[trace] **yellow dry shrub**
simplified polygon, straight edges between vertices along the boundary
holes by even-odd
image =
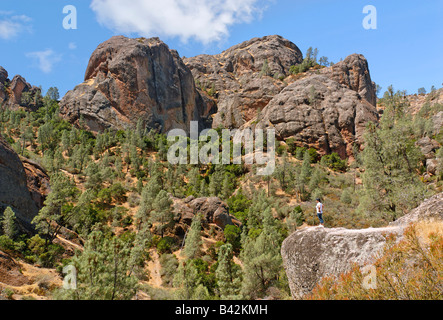
[[[351,271],[336,278],[332,277],[324,278],[306,299],[313,300],[443,300],[443,222],[423,222],[410,226],[406,231],[404,237],[399,243],[392,237],[387,237],[387,242],[383,251],[373,265],[375,269],[375,288],[369,289],[363,285],[367,274],[362,274],[362,268],[354,265]]]

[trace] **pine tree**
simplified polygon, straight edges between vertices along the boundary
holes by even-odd
[[[309,182],[312,170],[311,165],[311,157],[308,150],[304,154],[302,168],[301,166],[299,177],[298,175],[297,184],[298,191],[302,200],[306,200],[309,198],[309,194],[306,188],[306,187]]]
[[[406,112],[408,102],[404,92],[394,92],[391,85],[384,96],[385,111],[378,127],[374,124],[370,123],[364,138],[365,146],[362,156],[363,163],[365,170],[362,177],[364,187],[361,194],[359,211],[382,217],[389,221],[395,220],[409,211],[423,201],[427,190],[416,174],[422,156],[419,148],[415,145],[411,118]]]
[[[14,239],[15,236],[17,231],[16,226],[16,217],[14,211],[9,207],[7,207],[3,214],[2,224],[2,228],[3,234],[7,236],[11,239]]]
[[[37,230],[45,236],[46,244],[47,247],[56,238],[63,226],[68,226],[75,214],[75,211],[69,206],[76,198],[78,194],[78,190],[73,182],[62,173],[57,173],[52,175],[51,176],[51,191],[44,202],[44,206],[33,220],[32,223],[35,224]]]
[[[153,210],[151,213],[151,218],[152,222],[156,224],[157,231],[160,232],[162,238],[163,238],[165,230],[172,221],[174,217],[171,206],[172,206],[172,201],[169,197],[168,193],[162,189],[156,197],[152,205]]]
[[[140,206],[135,216],[137,220],[138,224],[138,228],[140,229],[142,224],[149,222],[151,217],[151,213],[154,209],[153,205],[155,200],[157,196],[161,191],[161,187],[159,181],[159,176],[156,172],[144,187],[141,194],[141,199]]]
[[[217,282],[219,289],[220,298],[224,300],[236,300],[242,298],[240,293],[241,289],[241,283],[242,279],[241,268],[234,263],[233,258],[233,248],[231,244],[226,244],[220,247],[218,255],[218,266],[216,270],[216,276]]]
[[[243,296],[249,299],[254,299],[264,295],[267,289],[277,281],[282,264],[282,259],[280,254],[281,242],[281,237],[278,232],[274,217],[273,219],[270,207],[263,212],[263,219],[262,230],[259,235],[255,238],[248,237],[243,246],[243,250],[240,257],[244,267],[244,276],[242,286],[242,292]]]
[[[137,256],[139,253],[133,241],[124,240],[117,237],[108,237],[100,231],[93,231],[89,236],[85,246],[84,251],[76,255],[72,260],[72,265],[76,268],[77,274],[77,286],[76,290],[67,290],[63,289],[58,291],[55,296],[57,299],[78,300],[131,300],[136,294],[138,281],[134,274],[135,261],[138,261]]]
[[[193,218],[191,226],[185,240],[185,244],[183,252],[185,256],[189,259],[194,259],[198,257],[201,251],[202,240],[201,237],[201,225],[202,219],[200,214],[196,214]]]
[[[268,59],[265,59],[260,73],[260,77],[266,76],[270,76],[272,75],[271,70],[269,66],[269,64]]]

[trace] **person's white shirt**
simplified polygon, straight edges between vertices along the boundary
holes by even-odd
[[[317,211],[317,214],[322,214],[323,212],[323,204],[320,202],[319,202],[316,207]]]

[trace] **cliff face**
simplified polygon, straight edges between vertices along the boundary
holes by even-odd
[[[23,93],[29,93],[33,97],[38,94],[41,94],[41,89],[37,87],[33,86],[26,81],[26,79],[19,75],[14,76],[11,81],[8,77],[8,72],[4,68],[0,66],[0,103],[12,108],[19,106],[27,108],[34,111],[39,107],[39,103],[27,103],[22,101]]]
[[[82,115],[87,125],[92,131],[99,131],[109,128],[119,129],[134,128],[139,120],[143,120],[144,126],[164,132],[176,128],[188,130],[190,121],[199,121],[203,128],[210,126],[206,122],[213,106],[209,100],[205,100],[196,89],[192,74],[182,61],[177,52],[169,49],[167,45],[157,38],[145,39],[130,39],[122,36],[114,37],[98,46],[91,57],[85,75],[85,82],[79,85],[73,90],[67,93],[60,103],[60,113],[71,122],[78,122]]]
[[[294,137],[300,147],[315,147],[322,154],[337,152],[343,158],[351,156],[354,144],[360,144],[363,130],[368,121],[377,121],[375,85],[371,79],[367,60],[361,55],[355,54],[329,68],[318,68],[296,77],[290,74],[290,67],[303,62],[303,55],[297,46],[288,40],[276,35],[259,38],[255,38],[232,47],[217,55],[201,55],[181,60],[178,54],[157,38],[145,39],[130,39],[120,36],[114,37],[100,45],[91,56],[85,75],[85,82],[66,94],[60,104],[61,115],[74,124],[82,117],[91,131],[101,131],[107,128],[122,129],[134,127],[140,119],[145,126],[165,132],[175,128],[188,130],[190,121],[198,121],[201,129],[221,127],[235,129],[255,126],[258,122],[260,127],[275,127],[281,140]]]
[[[272,98],[282,90],[286,85],[281,81],[268,76],[263,76],[262,71],[267,71],[267,75],[276,75],[284,78],[289,75],[290,66],[301,63],[303,59],[302,53],[295,44],[279,36],[269,36],[261,38],[255,38],[232,47],[218,55],[201,55],[183,60],[191,70],[197,82],[203,90],[208,91],[212,90],[217,93],[214,97],[217,102],[218,111],[214,117],[214,127],[238,128],[255,117],[258,111],[266,106]],[[266,63],[269,68],[262,68]]]
[[[39,210],[39,207],[32,197],[29,189],[28,188],[28,179],[23,165],[18,156],[4,140],[0,135],[0,212],[3,212],[7,207],[11,207],[15,213],[23,230],[32,230],[31,221],[37,214]]]
[[[361,230],[350,230],[342,228],[328,229],[321,227],[306,228],[295,232],[284,241],[281,250],[284,265],[287,275],[293,298],[300,299],[311,292],[319,281],[326,276],[337,276],[350,270],[353,263],[363,266],[371,263],[376,256],[383,248],[386,242],[386,235],[392,234],[397,235],[400,241],[406,228],[411,223],[432,219],[443,220],[443,192],[428,200],[407,215],[385,228],[373,228]]]
[[[304,79],[294,82],[273,98],[262,112],[257,126],[261,127],[274,128],[279,139],[294,138],[299,147],[312,147],[319,150],[321,154],[336,152],[343,158],[350,157],[353,153],[354,143],[361,144],[365,127],[368,121],[376,122],[378,118],[375,107],[362,98],[358,93],[341,84],[322,75],[314,75]]]
[[[191,70],[197,82],[205,92],[210,92],[217,105],[217,112],[214,116],[213,128],[219,126],[231,128],[253,127],[258,123],[261,128],[275,128],[280,139],[295,138],[299,147],[314,147],[322,154],[336,152],[343,158],[352,156],[354,144],[360,144],[365,126],[370,121],[378,121],[375,84],[372,82],[367,61],[362,55],[354,54],[331,67],[312,70],[296,77],[289,74],[290,67],[299,64],[303,61],[303,56],[295,44],[279,36],[269,36],[262,38],[255,38],[240,44],[214,56],[202,55],[184,60]]]

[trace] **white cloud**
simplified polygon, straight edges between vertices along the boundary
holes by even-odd
[[[52,72],[54,65],[60,61],[62,56],[58,54],[51,49],[46,49],[48,50],[26,53],[26,57],[35,59],[38,63],[38,67],[42,72],[47,73],[48,73]]]
[[[68,44],[68,48],[71,50],[73,50],[77,49],[77,44],[73,42],[71,42]]]
[[[32,19],[27,16],[23,15],[13,15],[13,12],[0,11],[0,39],[9,40],[16,37],[21,33],[26,31],[30,32],[31,28],[30,23]]]
[[[91,7],[96,14],[98,22],[118,33],[130,34],[134,33],[146,37],[159,36],[178,37],[185,42],[190,39],[194,39],[206,44],[219,41],[229,36],[229,27],[233,25],[252,21],[260,11],[258,4],[259,0],[161,0],[92,0]]]

